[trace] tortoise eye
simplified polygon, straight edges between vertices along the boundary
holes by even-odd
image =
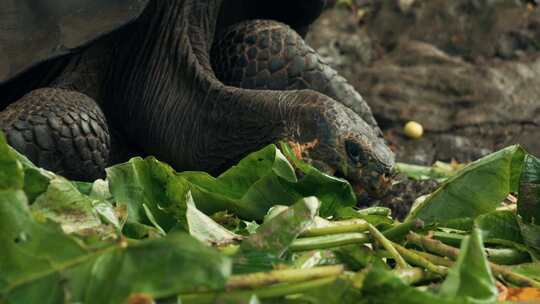
[[[346,140],[345,143],[345,147],[347,154],[351,161],[357,164],[360,163],[364,164],[368,161],[367,160],[360,146],[355,142],[350,140]]]

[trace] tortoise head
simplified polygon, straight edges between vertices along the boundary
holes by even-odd
[[[227,26],[241,21],[253,19],[268,19],[278,21],[287,24],[301,35],[305,36],[311,24],[317,19],[328,4],[329,0],[234,0],[225,0],[222,5],[220,16],[220,20],[218,23],[218,28],[224,28]]]
[[[373,198],[381,198],[391,186],[391,182],[395,174],[394,168],[395,162],[394,154],[390,149],[378,132],[353,111],[337,102],[332,102],[325,105],[322,114],[314,113],[303,115],[299,118],[305,124],[305,129],[301,126],[299,130],[307,130],[302,135],[300,131],[295,151],[305,161],[325,172],[347,179],[352,184],[357,195],[366,193]]]

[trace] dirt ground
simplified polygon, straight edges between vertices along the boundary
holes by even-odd
[[[399,161],[431,165],[435,160],[448,161],[454,159],[461,162],[473,160],[500,148],[517,143],[521,144],[533,154],[540,155],[540,143],[537,139],[540,121],[540,8],[514,0],[484,1],[456,0],[394,0],[374,1],[358,0],[356,5],[335,8],[327,11],[313,28],[308,41],[331,64],[350,81],[369,103],[388,140],[395,148]],[[402,133],[403,124],[410,120],[418,121],[425,128],[425,136],[419,140],[408,140]]]
[[[340,5],[325,12],[308,36],[308,42],[333,66],[356,87],[370,105],[399,161],[418,164],[430,165],[437,160],[467,162],[512,144],[520,144],[533,154],[540,156],[539,126],[540,122],[540,8],[531,3],[535,1],[501,0],[496,1],[482,0],[355,0],[346,5]],[[434,183],[415,183],[405,180],[398,184],[383,204],[390,205],[400,214],[405,212],[416,196],[433,191]],[[403,125],[412,119],[423,125],[426,134],[419,140],[408,139],[403,133]]]

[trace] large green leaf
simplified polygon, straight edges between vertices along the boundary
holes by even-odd
[[[219,211],[227,210],[243,218],[253,220],[261,220],[269,209],[276,204],[290,205],[304,197],[315,195],[322,201],[322,207],[329,215],[342,206],[353,206],[356,201],[352,188],[346,181],[326,175],[309,166],[304,167],[308,172],[298,181],[294,169],[275,145],[270,145],[265,148],[249,155],[217,178],[203,172],[185,172],[177,173],[168,166],[151,157],[146,159],[135,158],[126,163],[106,169],[112,195],[117,202],[129,204],[130,221],[151,225],[143,205],[151,212],[160,226],[166,231],[175,225],[177,221],[184,221],[186,209],[186,195],[190,191],[198,209],[207,214],[212,214]]]
[[[408,285],[401,279],[390,271],[379,267],[373,267],[365,277],[362,289],[362,298],[366,303],[375,304],[401,303],[406,304],[423,304],[430,303],[453,304],[462,304],[462,301],[444,298],[430,292],[423,291]]]
[[[187,229],[191,235],[200,241],[212,245],[225,245],[241,239],[239,235],[233,233],[217,223],[211,218],[196,208],[196,206],[190,193],[188,193],[187,202],[187,214],[186,212]]]
[[[256,233],[248,237],[241,245],[241,251],[262,251],[271,253],[277,256],[281,256],[286,251],[288,247],[298,236],[302,232],[307,228],[312,225],[320,207],[320,201],[314,197],[309,197],[300,200],[292,206],[284,210],[261,225],[258,229]]]
[[[517,265],[511,267],[512,271],[521,274],[537,281],[540,282],[540,262],[536,262],[534,263],[529,263]]]
[[[2,134],[0,132],[0,150],[4,151],[0,157],[4,162],[4,167],[0,168],[0,173],[11,173],[10,179],[17,181],[19,188],[22,180],[23,189],[30,203],[35,216],[50,219],[60,224],[66,233],[78,232],[86,235],[97,234],[105,238],[107,234],[114,233],[114,228],[119,229],[121,224],[110,203],[105,200],[83,194],[75,187],[76,183],[70,181],[49,171],[37,167],[23,155],[19,153],[7,145]],[[13,167],[20,171],[16,174],[6,167],[9,159]],[[91,191],[97,181],[89,186]]]
[[[27,199],[21,190],[3,190],[0,194],[0,258],[0,302],[17,303],[53,303],[70,302],[93,303],[123,303],[130,295],[143,293],[151,297],[165,297],[202,288],[219,289],[223,287],[230,270],[230,262],[211,248],[207,247],[186,234],[172,234],[160,239],[131,243],[121,239],[114,241],[94,243],[90,245],[75,237],[65,234],[58,225],[50,221],[38,222],[32,216],[27,205]]]
[[[140,226],[140,224],[154,226],[160,230],[163,229],[168,230],[178,223],[173,214],[180,213],[185,216],[185,196],[179,197],[169,195],[169,188],[172,181],[175,177],[175,172],[171,167],[158,161],[153,156],[143,160],[137,156],[126,163],[111,167],[106,170],[108,183],[113,200],[118,204],[123,205],[127,205],[128,215],[128,223],[126,229],[137,229],[132,226]],[[176,211],[180,209],[183,211]]]
[[[540,225],[533,224],[531,223],[527,223],[520,219],[518,221],[521,231],[522,236],[524,240],[524,244],[527,246],[528,250],[533,256],[537,261],[540,260]]]
[[[335,216],[337,211],[345,207],[350,207],[355,206],[357,202],[356,197],[352,188],[348,181],[327,174],[308,164],[297,158],[295,154],[287,144],[283,143],[279,146],[283,152],[287,157],[302,174],[302,177],[294,188],[301,193],[302,197],[315,196],[321,200],[320,215],[324,217]]]
[[[482,234],[484,242],[494,244],[508,245],[523,244],[523,238],[514,212],[510,211],[496,211],[484,214],[475,219],[475,224],[480,230]]]
[[[8,146],[5,137],[1,131],[0,133],[0,190],[13,189],[22,189],[24,184],[24,180],[23,178],[24,174],[23,169],[21,163],[17,159],[16,154],[12,148]]]
[[[525,150],[518,146],[511,146],[472,163],[444,183],[433,193],[413,209],[406,220],[421,219],[427,223],[442,222],[467,218],[474,218],[478,216],[495,210],[510,192],[517,192]]]
[[[400,173],[404,174],[410,178],[417,180],[428,180],[432,179],[441,182],[454,175],[458,169],[464,165],[455,165],[441,162],[437,161],[431,166],[425,166],[402,163],[396,163],[396,170]]]
[[[300,200],[294,205],[283,210],[271,218],[267,220],[258,228],[256,233],[251,235],[241,243],[239,253],[235,256],[234,273],[242,273],[267,270],[271,269],[274,265],[282,256],[296,238],[308,227],[312,225],[320,207],[320,201],[314,197],[309,197]]]
[[[31,207],[31,209],[35,217],[44,217],[52,220],[60,224],[66,233],[76,233],[84,235],[99,235],[106,238],[108,234],[115,234],[115,230],[120,229],[120,223],[114,212],[113,207],[109,202],[93,199],[80,193],[74,184],[61,177],[55,177],[50,180],[46,191],[37,197]],[[101,216],[101,214],[110,216]]]
[[[484,249],[481,233],[478,229],[474,229],[471,235],[465,238],[462,242],[460,253],[457,261],[449,271],[448,275],[441,287],[440,293],[447,297],[457,299],[463,299],[463,303],[492,303],[496,302],[498,293]]]
[[[518,213],[525,222],[540,224],[540,159],[528,154],[524,161],[523,170],[520,181],[518,208]]]

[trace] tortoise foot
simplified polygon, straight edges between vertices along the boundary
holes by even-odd
[[[26,156],[37,165],[72,179],[81,180],[93,180],[104,176],[104,169],[109,162],[110,146],[109,132],[104,115],[95,101],[86,95],[77,92],[52,88],[46,88],[33,91],[24,96],[19,100],[0,112],[0,127],[5,133],[9,144],[18,151]]]

